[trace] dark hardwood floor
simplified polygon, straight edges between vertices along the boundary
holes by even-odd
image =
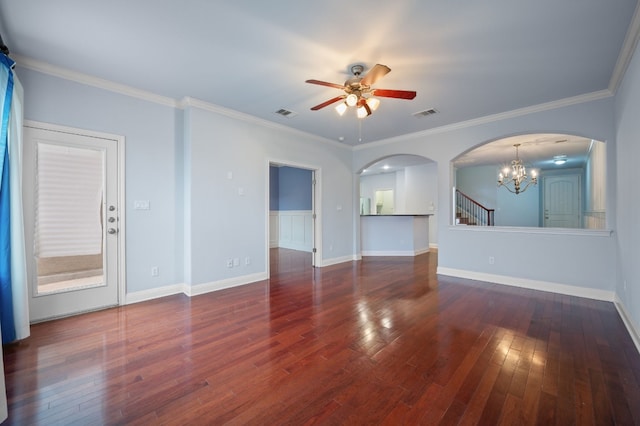
[[[244,425],[375,424],[403,425],[420,424],[548,424],[569,425],[640,424],[640,357],[612,303],[436,276],[436,253],[410,258],[375,258],[318,269],[311,268],[309,254],[277,249],[272,254],[272,279],[262,282],[190,298],[181,295],[34,325],[31,338],[4,348],[10,424],[48,425],[57,424],[240,424]]]

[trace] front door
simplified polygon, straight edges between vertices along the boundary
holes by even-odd
[[[544,227],[577,228],[581,228],[581,180],[579,175],[560,175],[544,177],[544,194],[543,198],[544,220]]]
[[[120,234],[118,164],[118,140],[91,135],[85,135],[80,131],[54,129],[36,125],[24,127],[24,168],[23,185],[27,262],[29,281],[30,317],[32,322],[115,306],[119,304],[119,284],[118,239],[124,237]]]

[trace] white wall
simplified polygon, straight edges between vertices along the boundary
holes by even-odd
[[[449,162],[461,153],[489,141],[518,134],[544,132],[553,132],[583,135],[605,141],[613,141],[615,133],[613,127],[613,97],[603,98],[531,113],[523,111],[510,117],[479,124],[464,123],[446,128],[366,145],[356,148],[354,154],[354,169],[356,170],[381,158],[399,153],[421,155],[438,162],[438,204],[440,208],[438,222],[438,251],[439,272],[486,279],[506,281],[515,284],[550,288],[598,298],[612,298],[615,279],[615,238],[607,234],[585,231],[572,234],[535,230],[525,232],[501,229],[477,229],[451,226],[453,172]],[[615,183],[615,177],[608,175],[608,185]],[[613,207],[607,199],[607,211],[613,211]],[[490,256],[496,261],[493,265],[487,261]],[[606,170],[615,170],[611,164]],[[607,188],[609,193],[613,193],[612,188]]]
[[[640,44],[638,44],[622,84],[618,91],[615,108],[617,137],[616,144],[616,151],[613,155],[608,151],[607,156],[615,157],[616,180],[621,185],[617,187],[615,216],[617,224],[617,251],[619,259],[616,265],[617,277],[615,290],[618,301],[626,312],[629,320],[635,328],[636,334],[640,332],[640,261],[640,221],[637,216],[640,211],[640,191],[631,189],[626,183],[631,179],[635,179],[638,175],[637,162],[640,157],[640,143],[638,142],[640,133],[640,120],[638,120],[638,111],[640,111]],[[607,191],[607,202],[610,195],[613,191]],[[612,211],[607,209],[608,213]]]

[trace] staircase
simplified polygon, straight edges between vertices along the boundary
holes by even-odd
[[[455,196],[456,224],[464,225],[485,226],[494,226],[494,209],[488,209],[457,189],[455,191]]]

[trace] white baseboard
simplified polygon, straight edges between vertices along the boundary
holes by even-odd
[[[493,283],[555,293],[598,300],[614,302],[614,292],[610,291],[595,289],[591,289],[563,284],[522,278],[499,275],[442,267],[437,267],[437,274]]]
[[[632,339],[639,353],[640,353],[640,335],[639,330],[631,318],[628,314],[625,306],[621,299],[616,294],[614,303],[616,308]]]
[[[289,241],[285,242],[281,240],[280,240],[276,246],[276,247],[281,248],[294,250],[306,252],[312,252],[312,248],[309,247],[303,243],[296,243]]]
[[[262,272],[218,281],[193,285],[192,286],[184,283],[165,286],[157,288],[130,293],[127,293],[125,303],[127,305],[151,300],[181,293],[189,297],[224,289],[248,284],[268,279],[266,272]]]
[[[322,263],[316,266],[323,267],[324,267],[352,261],[357,260],[355,256],[345,256],[337,258],[324,259],[321,261]]]
[[[430,250],[431,249],[437,250],[438,248],[438,244],[436,243],[430,243],[429,246]]]
[[[422,249],[416,250],[392,251],[380,251],[374,250],[366,251],[362,251],[362,256],[405,256],[412,257],[429,252],[430,248],[426,248]]]
[[[268,279],[269,278],[266,272],[259,273],[226,279],[207,283],[203,283],[190,286],[186,285],[185,288],[185,294],[190,297],[220,290],[244,285]]]
[[[129,293],[126,294],[125,301],[126,305],[142,302],[172,295],[181,293],[185,293],[184,289],[186,285],[184,284],[176,284],[172,285]]]

